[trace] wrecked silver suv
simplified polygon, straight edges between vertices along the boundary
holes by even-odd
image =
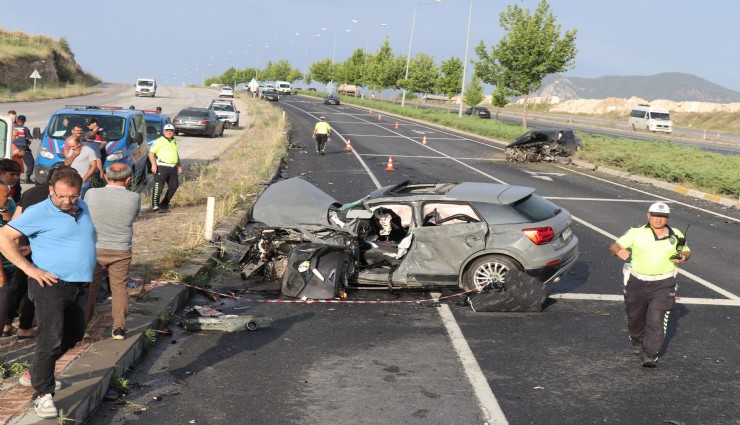
[[[379,189],[354,203],[342,204],[309,182],[297,177],[270,185],[254,205],[252,216],[255,222],[247,228],[241,242],[247,246],[243,264],[243,278],[282,279],[282,294],[295,298],[326,299],[343,295],[348,289],[363,286],[380,286],[392,289],[446,287],[468,289],[481,289],[492,285],[505,291],[509,270],[519,270],[534,278],[539,285],[546,281],[555,281],[573,266],[578,256],[578,240],[571,230],[571,216],[568,211],[537,195],[532,188],[488,183],[412,183],[408,181]]]

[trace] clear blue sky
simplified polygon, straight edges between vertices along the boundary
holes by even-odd
[[[132,83],[139,76],[152,76],[167,84],[198,83],[201,78],[219,74],[231,66],[252,67],[285,58],[302,71],[305,65],[332,56],[336,37],[336,61],[344,61],[355,48],[365,48],[366,41],[373,53],[387,36],[395,54],[407,54],[413,13],[417,9],[411,56],[420,51],[433,55],[438,63],[453,56],[464,58],[470,0],[444,0],[439,4],[422,4],[433,0],[209,0],[128,0],[124,1],[78,0],[27,0],[12,7],[7,0],[0,0],[3,8],[0,18],[0,28],[56,38],[66,37],[83,69],[108,82]],[[740,91],[740,56],[735,48],[740,40],[740,0],[697,0],[654,1],[634,0],[550,0],[550,6],[563,30],[578,28],[576,67],[566,75],[589,78],[611,75],[651,75],[663,72],[680,72],[692,74],[732,90]],[[500,12],[513,3],[535,10],[537,0],[474,0],[468,59],[476,59],[473,48],[481,39],[490,47],[503,35],[498,20]],[[310,36],[305,38],[295,36],[296,32]]]

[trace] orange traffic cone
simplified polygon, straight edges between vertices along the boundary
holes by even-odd
[[[344,150],[346,151],[350,151],[352,150],[351,146],[351,142],[349,138],[348,137],[346,145]]]
[[[382,120],[382,116],[380,115],[378,115],[378,121],[381,121]]]
[[[371,110],[369,110],[369,114],[371,114],[372,116],[373,112],[372,110]]]
[[[397,129],[399,128],[398,121],[396,121],[395,124],[394,128]]]
[[[384,169],[387,171],[395,171],[395,167],[394,169],[393,164],[392,156],[389,156],[389,157],[387,165],[388,166]]]
[[[427,144],[427,140],[426,135],[423,135],[422,142],[423,145],[426,145]]]

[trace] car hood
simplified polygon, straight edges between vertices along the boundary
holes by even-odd
[[[287,227],[299,225],[312,224],[324,226],[329,225],[328,214],[330,208],[342,206],[335,199],[312,184],[298,177],[280,181],[269,186],[260,196],[254,205],[252,215],[255,220],[272,227]]]

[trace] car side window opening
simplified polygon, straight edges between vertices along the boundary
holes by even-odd
[[[369,237],[374,241],[388,242],[398,244],[407,234],[411,223],[412,211],[410,206],[397,204],[398,205],[384,205],[374,209],[373,216],[370,221]]]
[[[443,203],[429,202],[424,204],[422,211],[423,222],[421,226],[449,225],[476,222],[480,222],[481,218],[473,208],[469,204],[451,203]]]

